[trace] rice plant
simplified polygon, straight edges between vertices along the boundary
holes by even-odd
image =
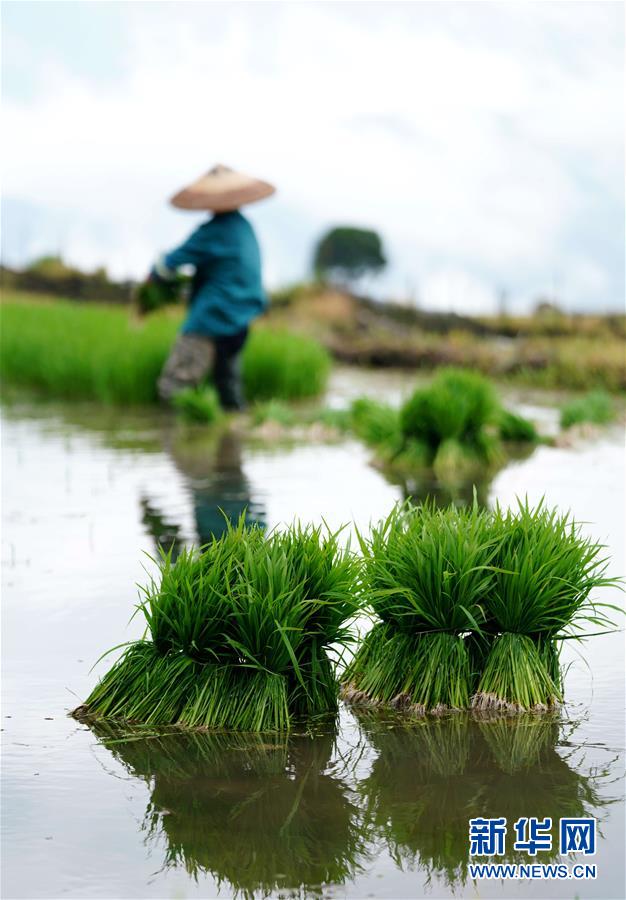
[[[529,420],[518,414],[503,408],[498,413],[496,417],[496,421],[499,434],[502,440],[506,442],[519,443],[538,443],[539,437],[535,425]]]
[[[0,371],[5,383],[29,386],[49,396],[65,399],[87,399],[109,404],[148,404],[157,402],[156,382],[180,326],[181,312],[172,309],[152,314],[141,321],[130,316],[126,309],[99,304],[83,305],[73,302],[19,298],[5,300],[1,306]],[[250,402],[275,398],[289,400],[318,395],[324,390],[330,368],[330,359],[323,347],[311,338],[286,331],[254,328],[243,351],[242,365],[246,396]]]
[[[440,370],[430,384],[415,391],[402,407],[400,415],[402,432],[405,440],[415,442],[427,448],[434,468],[441,466],[450,467],[450,457],[454,455],[454,466],[458,467],[462,460],[492,465],[497,460],[500,450],[496,436],[488,430],[494,419],[499,407],[497,396],[491,383],[480,374],[452,368]]]
[[[268,400],[273,398],[298,399],[317,396],[324,391],[331,368],[330,356],[323,346],[310,337],[281,330],[263,329],[254,330],[243,354],[242,373],[246,395],[249,400]]]
[[[371,446],[382,446],[397,451],[401,445],[400,421],[398,411],[388,405],[367,397],[361,397],[354,400],[350,408],[350,424],[355,434]]]
[[[405,402],[400,410],[368,398],[360,398],[353,402],[351,409],[351,427],[355,434],[375,449],[382,464],[397,472],[430,470],[442,484],[466,479],[473,474],[500,465],[506,458],[503,442],[534,443],[539,439],[533,424],[522,417],[502,408],[491,382],[480,374],[447,367],[439,371],[429,385],[418,388]]]
[[[187,388],[174,395],[172,399],[172,404],[179,412],[182,418],[190,422],[210,424],[220,419],[221,409],[219,400],[216,390],[209,386],[201,388]]]
[[[246,525],[243,515],[237,524],[229,524],[222,536],[206,545],[200,553],[185,549],[173,563],[170,554],[161,555],[159,575],[144,588],[139,608],[147,624],[145,640],[130,644],[75,714],[83,718],[107,719],[155,726],[172,725],[257,732],[289,730],[297,718],[333,713],[338,698],[333,664],[352,638],[348,623],[357,610],[358,560],[347,550],[340,549],[339,535],[318,527],[296,525],[266,537],[260,526]]]
[[[561,408],[560,423],[562,428],[568,428],[581,423],[589,423],[603,425],[610,423],[615,419],[615,408],[611,397],[606,391],[593,391],[569,402]]]
[[[364,561],[363,601],[373,615],[375,623],[360,645],[344,676],[343,698],[354,704],[384,704],[416,714],[454,709],[501,710],[512,712],[549,710],[563,700],[558,644],[565,639],[582,639],[584,626],[602,630],[613,628],[610,616],[615,607],[595,600],[594,591],[620,582],[605,575],[608,563],[601,545],[583,536],[576,522],[541,503],[534,509],[521,500],[514,510],[481,510],[475,502],[471,507],[436,509],[431,505],[400,505],[361,542]]]
[[[603,546],[582,535],[580,527],[568,516],[549,509],[542,503],[532,509],[526,501],[518,501],[517,509],[504,511],[497,507],[493,514],[492,527],[498,538],[498,550],[492,588],[485,599],[490,631],[498,633],[487,656],[473,704],[476,708],[539,709],[550,708],[563,700],[556,642],[562,638],[580,637],[583,625],[589,624],[603,631],[614,626],[609,616],[612,607],[596,601],[592,595],[597,588],[617,585],[620,580],[606,576],[608,563]]]
[[[498,547],[491,532],[489,514],[476,506],[439,510],[429,503],[416,508],[406,504],[395,508],[385,521],[373,529],[369,539],[361,539],[364,562],[363,598],[378,620],[361,645],[345,674],[347,697],[353,701],[360,699],[406,707],[416,712],[446,708],[467,708],[472,686],[472,663],[463,633],[480,629],[486,620],[485,600],[494,578],[492,563]]]

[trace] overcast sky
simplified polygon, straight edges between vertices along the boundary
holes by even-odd
[[[275,181],[280,192],[250,211],[264,251],[266,281],[270,287],[305,276],[316,237],[330,225],[348,223],[379,230],[391,264],[375,290],[383,296],[412,297],[423,306],[471,311],[493,309],[499,291],[507,291],[511,308],[527,308],[540,295],[557,293],[567,308],[622,309],[624,300],[623,61],[623,5],[595,2],[248,3],[168,2],[3,3],[3,117],[4,123],[3,260],[11,265],[51,251],[87,268],[105,264],[114,276],[142,275],[158,251],[173,247],[199,219],[167,207],[166,198],[217,161]]]

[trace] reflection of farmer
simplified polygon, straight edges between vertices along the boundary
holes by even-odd
[[[183,245],[160,258],[150,274],[153,280],[173,280],[179,267],[190,265],[194,267],[189,312],[158,381],[159,396],[165,401],[184,388],[198,386],[211,372],[224,409],[238,409],[244,405],[239,368],[239,357],[247,336],[249,323],[263,311],[266,301],[262,285],[259,247],[252,226],[239,210],[241,205],[259,200],[275,192],[271,185],[219,165],[173,197],[172,204],[183,209],[212,211],[214,215],[193,232]]]
[[[201,546],[222,535],[229,522],[236,523],[242,513],[246,512],[246,522],[266,528],[266,510],[261,500],[253,495],[252,487],[243,470],[239,437],[234,432],[226,431],[215,440],[213,435],[201,434],[198,441],[178,439],[167,443],[166,449],[179,472],[184,476],[186,489],[192,501],[196,527],[195,544]],[[186,542],[181,524],[177,522],[176,510],[162,509],[159,503],[147,497],[141,497],[142,522],[157,543],[167,550],[172,548],[172,558],[176,559]]]

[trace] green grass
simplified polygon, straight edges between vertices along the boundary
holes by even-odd
[[[320,528],[295,526],[267,537],[258,526],[247,526],[243,518],[200,552],[183,551],[174,564],[166,553],[162,557],[159,577],[146,587],[139,608],[147,623],[146,640],[131,644],[98,684],[80,711],[81,716],[147,724],[231,729],[257,732],[290,730],[295,718],[326,714],[336,710],[337,694],[333,661],[352,637],[347,624],[357,611],[356,584],[359,566],[352,554],[339,548],[339,537]]]
[[[560,422],[562,428],[568,428],[581,423],[589,423],[601,425],[610,424],[615,418],[615,408],[612,399],[609,394],[603,391],[594,391],[587,394],[568,403],[561,409]]]
[[[244,385],[248,400],[268,400],[274,398],[294,400],[317,396],[325,389],[331,366],[329,353],[315,339],[285,331],[274,331],[259,329],[253,333],[243,355],[242,366]]]
[[[168,313],[156,313],[140,321],[131,317],[126,309],[58,301],[45,301],[22,298],[6,299],[1,308],[0,371],[5,383],[30,386],[53,397],[67,399],[89,399],[112,404],[147,404],[157,402],[156,381],[178,331],[179,317]],[[330,367],[329,355],[314,339],[280,330],[254,329],[243,352],[242,365],[246,397],[251,401],[275,398],[289,400],[315,396],[324,390]]]
[[[521,501],[515,510],[482,510],[477,507],[437,509],[431,505],[400,505],[361,542],[364,559],[363,598],[376,623],[359,647],[344,676],[344,695],[349,701],[393,705],[416,713],[473,707],[477,709],[536,710],[552,708],[562,700],[562,682],[558,659],[558,642],[570,638],[581,639],[584,626],[603,631],[614,627],[609,617],[615,608],[594,599],[596,589],[618,585],[619,579],[606,577],[607,562],[601,545],[583,536],[577,523],[540,503],[535,509]]]

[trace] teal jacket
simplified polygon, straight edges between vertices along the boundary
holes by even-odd
[[[195,267],[188,314],[182,328],[183,333],[194,333],[214,337],[226,337],[243,331],[253,319],[264,311],[267,301],[262,285],[260,251],[254,231],[248,220],[238,210],[215,215],[193,232],[183,245],[162,257],[155,267],[157,275],[168,278],[181,266],[190,265]]]

